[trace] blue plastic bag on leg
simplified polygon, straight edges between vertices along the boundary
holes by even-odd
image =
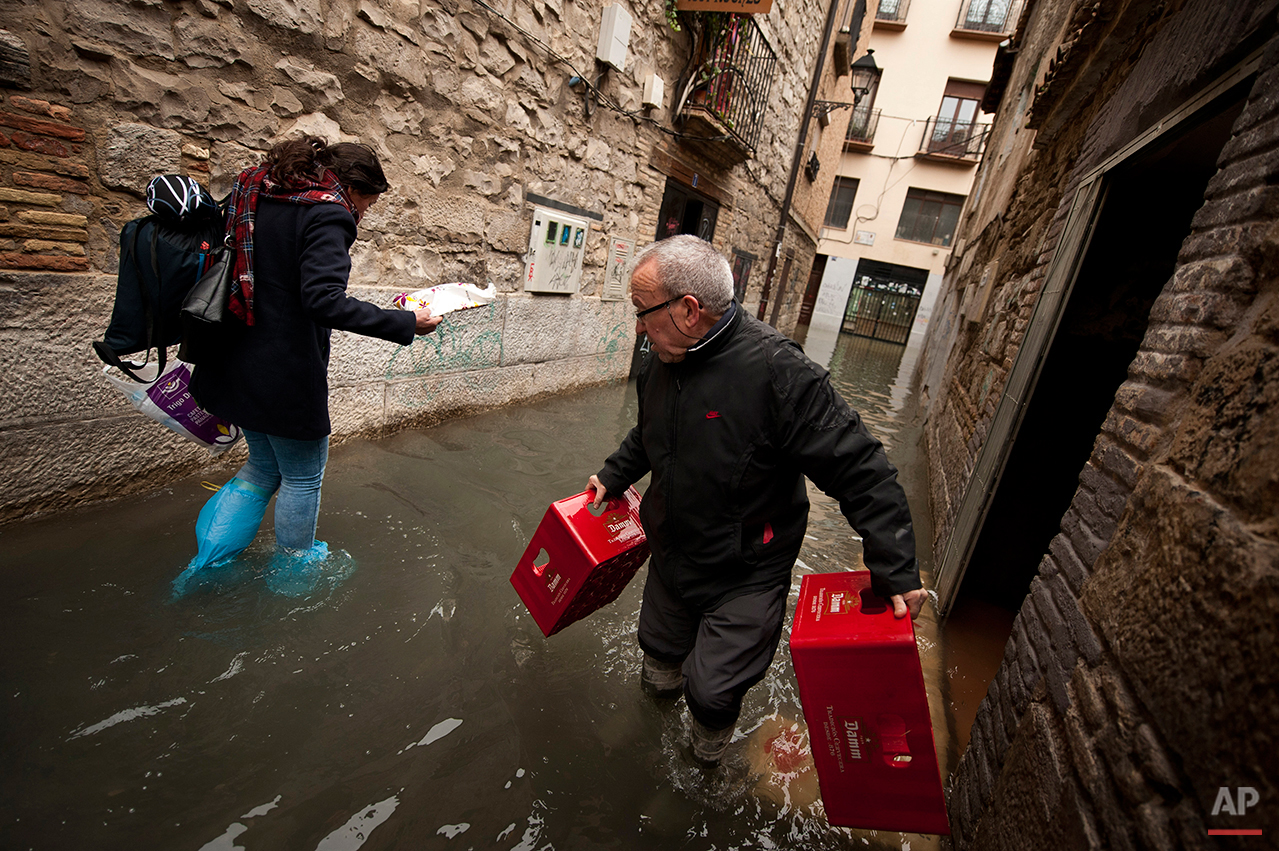
[[[276,594],[289,597],[299,597],[308,595],[315,591],[323,575],[324,563],[331,556],[326,542],[316,541],[311,548],[304,550],[285,548],[281,547],[276,550],[266,572],[267,587]]]
[[[348,551],[341,549],[330,550],[326,542],[316,541],[311,548],[304,550],[277,547],[265,574],[267,588],[279,596],[296,598],[331,592],[348,579],[356,569],[355,560]]]
[[[223,485],[201,510],[196,525],[196,533],[199,549],[196,556],[174,582],[175,592],[181,594],[190,578],[200,569],[230,561],[252,542],[262,522],[271,494],[265,489],[236,477]]]

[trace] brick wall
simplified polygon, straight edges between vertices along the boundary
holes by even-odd
[[[70,197],[90,195],[90,168],[85,156],[85,130],[73,123],[71,108],[13,94],[0,99],[0,218],[0,269],[50,270],[68,272],[87,271],[88,215],[67,211],[84,205],[63,203]]]
[[[1045,553],[949,787],[954,848],[1217,848],[1209,829],[1256,828],[1272,839],[1279,827],[1279,704],[1275,700],[1275,623],[1279,621],[1279,264],[1279,51],[1275,3],[1259,4],[1227,18],[1216,4],[1188,1],[1172,9],[1122,3],[1103,21],[1105,46],[1069,69],[1092,93],[1042,125],[1035,152],[1017,163],[1019,194],[973,238],[966,272],[956,257],[950,276],[954,288],[972,286],[989,259],[1002,259],[1003,276],[986,315],[955,333],[944,371],[946,385],[934,390],[926,433],[940,541],[944,544],[994,410],[990,405],[1012,364],[1079,178],[1144,130],[1132,117],[1156,118],[1254,49],[1265,49],[1259,72],[1169,279],[1150,313],[1146,336],[1095,442],[1060,530]],[[1049,56],[1069,65],[1070,37],[1081,20],[1068,4],[1040,4],[1029,23],[1068,41],[1039,43],[1018,64]],[[1256,789],[1262,802],[1245,817],[1213,812],[1221,789]],[[1036,237],[1034,266],[1013,260],[1009,226]],[[1015,109],[1006,96],[999,121]]]

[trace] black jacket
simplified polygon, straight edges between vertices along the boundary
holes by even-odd
[[[288,438],[314,440],[330,434],[327,373],[330,350],[330,329],[340,329],[401,344],[413,342],[416,318],[412,311],[384,309],[348,296],[346,290],[351,265],[349,251],[357,233],[351,213],[338,204],[299,205],[262,199],[256,213],[254,241],[255,323],[252,328],[232,318],[220,336],[221,357],[195,367],[191,389],[201,407],[243,428]]]
[[[864,556],[875,592],[885,597],[921,587],[914,551],[914,538],[907,500],[882,447],[828,382],[828,373],[805,356],[799,346],[738,308],[724,330],[678,363],[666,364],[651,355],[638,377],[639,421],[597,475],[610,493],[619,493],[651,470],[653,477],[641,504],[641,517],[652,551],[651,566],[668,587],[694,609],[705,610],[746,591],[787,584],[806,529],[808,506],[804,476],[840,503],[842,512],[863,538]]]

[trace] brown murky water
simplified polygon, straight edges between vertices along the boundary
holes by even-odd
[[[632,387],[601,388],[333,450],[318,535],[340,553],[330,573],[308,596],[275,595],[263,577],[272,544],[269,527],[233,568],[209,575],[199,589],[175,601],[169,583],[194,552],[193,523],[207,493],[193,477],[153,495],[0,529],[2,741],[0,848],[155,848],[212,851],[413,849],[816,849],[936,847],[932,837],[830,828],[822,816],[811,771],[803,770],[801,715],[785,642],[766,680],[749,694],[732,759],[711,776],[687,765],[679,747],[686,734],[682,712],[651,703],[638,690],[639,653],[633,639],[643,572],[613,605],[548,640],[541,635],[507,580],[549,501],[577,492],[626,431],[635,415]],[[919,521],[925,491],[909,464],[914,428],[898,405],[902,348],[842,337],[829,355],[836,382],[886,443],[902,470]],[[796,576],[855,566],[859,548],[832,502],[819,498]],[[943,654],[931,612],[916,622],[944,770],[950,765]]]

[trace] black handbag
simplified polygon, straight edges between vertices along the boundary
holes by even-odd
[[[237,252],[230,246],[224,246],[205,273],[190,290],[183,301],[180,312],[183,334],[179,359],[197,365],[210,359],[217,353],[220,334],[225,322],[232,317],[228,305]]]

